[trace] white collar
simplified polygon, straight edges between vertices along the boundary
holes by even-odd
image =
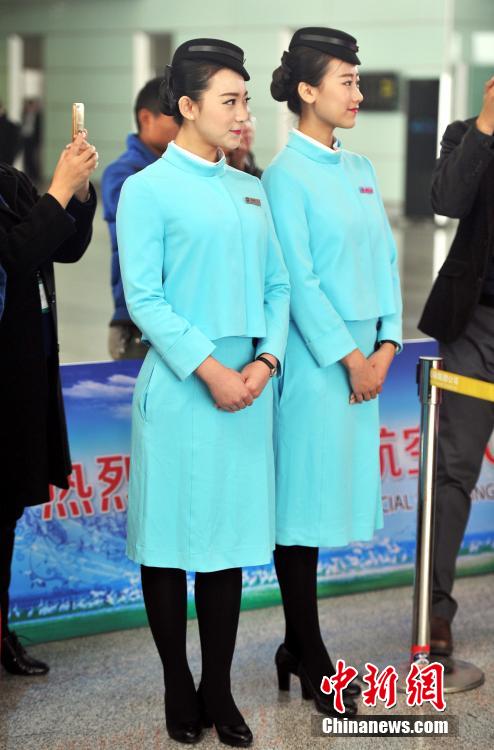
[[[191,159],[196,161],[205,166],[212,168],[217,168],[218,164],[225,159],[225,155],[222,149],[218,148],[217,152],[218,154],[218,158],[216,162],[212,162],[176,144],[174,140],[168,143],[178,150],[184,155]]]
[[[334,148],[328,146],[302,132],[296,128],[292,128],[293,132],[298,136],[308,141],[314,145],[325,151],[333,153],[337,152],[341,147],[341,143],[335,136],[334,143]]]

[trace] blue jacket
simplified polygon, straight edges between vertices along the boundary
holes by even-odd
[[[341,359],[356,347],[345,321],[379,319],[378,340],[392,340],[402,345],[402,305],[396,247],[379,192],[373,167],[367,158],[343,149],[334,151],[294,130],[291,134],[287,145],[275,158],[264,173],[262,181],[268,196],[276,229],[290,275],[291,291],[291,317],[319,367],[325,367]]]
[[[116,231],[116,219],[117,207],[121,189],[124,182],[129,176],[134,174],[151,164],[159,158],[146,146],[142,143],[137,134],[129,134],[127,138],[127,150],[104,170],[102,181],[102,197],[104,212],[104,218],[108,225],[110,235],[112,252],[111,267],[111,280],[115,311],[111,321],[130,321],[130,317],[126,306],[120,269]]]
[[[288,275],[274,229],[266,196],[259,179],[227,166],[224,157],[216,163],[211,163],[177,146],[172,142],[161,159],[125,182],[118,207],[117,228],[126,301],[133,320],[153,347],[179,379],[184,380],[215,348],[214,339],[237,336],[258,339],[257,352],[271,353],[283,362],[288,328],[289,304],[289,288]]]

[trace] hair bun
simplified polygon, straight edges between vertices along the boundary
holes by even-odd
[[[167,65],[165,69],[163,80],[160,86],[159,99],[161,112],[166,115],[173,116],[179,112],[178,107],[178,102],[173,89],[173,69],[171,65]]]
[[[284,73],[289,80],[291,78],[293,71],[291,60],[291,53],[287,51],[284,51],[281,60],[281,68]]]
[[[277,101],[283,102],[288,99],[292,81],[293,71],[291,64],[291,57],[290,52],[285,51],[282,56],[281,61],[281,65],[275,69],[272,75],[272,80],[270,89],[272,97]]]

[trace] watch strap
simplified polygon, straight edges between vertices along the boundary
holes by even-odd
[[[260,361],[267,365],[270,370],[270,377],[274,376],[278,368],[265,357],[261,355],[260,355],[256,357],[256,361]]]

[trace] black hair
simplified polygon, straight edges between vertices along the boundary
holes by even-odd
[[[281,65],[273,71],[270,89],[272,97],[277,101],[287,101],[288,108],[295,114],[300,115],[302,110],[302,102],[298,93],[298,86],[301,81],[317,87],[325,74],[329,64],[333,57],[323,52],[307,47],[300,46],[288,52],[284,52],[281,61]]]
[[[178,101],[183,96],[187,96],[194,101],[199,101],[201,96],[208,87],[210,78],[224,66],[210,62],[202,62],[187,60],[181,60],[172,66],[166,66],[165,73],[160,89],[160,111],[165,114],[173,116],[176,123],[182,125],[183,117],[179,110]]]
[[[141,109],[147,109],[156,115],[160,114],[159,96],[160,90],[160,86],[163,80],[163,77],[156,77],[147,82],[137,95],[134,106],[134,113],[137,129],[140,130],[140,126],[138,114]]]

